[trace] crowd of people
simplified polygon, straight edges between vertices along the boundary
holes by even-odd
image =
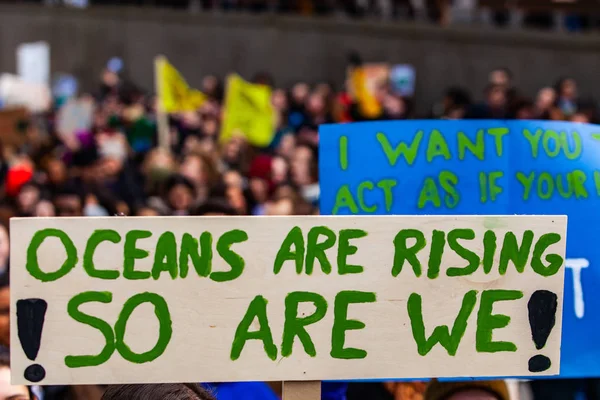
[[[6,347],[0,351],[0,399],[100,399],[157,399],[163,389],[174,399],[249,399],[277,399],[273,386],[260,383],[237,384],[173,385],[159,389],[150,387],[114,387],[105,392],[105,387],[67,387],[21,388],[8,385],[10,372],[6,355],[10,346],[9,323],[9,219],[13,217],[56,216],[285,215],[318,214],[319,194],[318,158],[319,125],[324,123],[375,120],[398,120],[420,117],[450,119],[478,118],[563,120],[579,122],[598,122],[597,106],[593,99],[580,98],[574,79],[560,78],[554,85],[542,88],[533,99],[514,86],[511,71],[502,67],[491,72],[481,101],[475,101],[471,93],[459,87],[448,88],[428,115],[414,115],[412,99],[399,96],[385,84],[377,88],[375,97],[382,107],[377,115],[365,115],[360,106],[344,88],[337,88],[326,82],[317,83],[299,82],[289,88],[279,88],[268,74],[258,73],[252,81],[273,87],[272,101],[278,120],[273,142],[266,148],[253,147],[240,135],[224,143],[218,139],[224,100],[224,82],[217,76],[204,77],[201,89],[208,99],[198,110],[169,115],[170,148],[157,148],[156,97],[143,91],[108,67],[103,72],[96,92],[80,94],[76,99],[57,99],[50,112],[33,116],[22,128],[25,140],[22,146],[2,145],[0,165],[0,270],[2,277],[0,288],[0,344]],[[433,382],[427,386],[423,383],[389,383],[325,384],[323,398],[334,400],[381,399],[408,400],[510,399],[504,382],[457,384]],[[598,398],[589,382],[546,381],[532,385],[535,399],[574,399],[575,393],[587,391],[591,399]],[[90,105],[94,111],[90,129],[67,132],[58,129],[62,106],[73,100]]]

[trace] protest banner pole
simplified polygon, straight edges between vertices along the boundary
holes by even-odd
[[[282,400],[321,400],[321,381],[283,381],[283,393]]]
[[[155,57],[154,65],[155,73],[155,86],[156,94],[158,99],[156,107],[157,119],[157,124],[158,144],[160,149],[170,152],[168,117],[161,100],[162,86],[160,75],[160,67],[161,63],[166,62],[166,58],[162,55]]]

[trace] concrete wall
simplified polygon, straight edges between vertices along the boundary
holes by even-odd
[[[110,57],[119,56],[124,59],[128,73],[140,85],[151,90],[153,85],[153,58],[159,53],[165,54],[180,70],[192,85],[198,85],[205,74],[225,75],[228,71],[236,71],[247,77],[263,69],[271,72],[279,85],[288,85],[301,79],[311,82],[326,80],[342,85],[348,49],[357,49],[365,60],[410,63],[417,68],[417,90],[419,110],[425,110],[449,84],[465,85],[479,97],[490,69],[505,65],[514,71],[517,85],[530,95],[543,85],[551,84],[561,75],[573,75],[580,83],[582,95],[592,95],[600,90],[600,37],[571,36],[541,33],[496,31],[490,28],[454,27],[448,29],[405,23],[382,23],[288,17],[237,15],[195,14],[163,10],[101,8],[84,11],[40,7],[0,6],[0,71],[15,72],[15,49],[21,42],[45,40],[51,44],[52,71],[78,74],[86,88],[93,87],[100,70]]]

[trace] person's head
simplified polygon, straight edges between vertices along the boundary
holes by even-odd
[[[4,273],[0,275],[0,345],[10,348],[10,288],[9,271],[5,271]]]
[[[321,115],[326,112],[326,105],[324,96],[316,92],[309,95],[306,104],[306,108],[308,112],[312,115]]]
[[[505,382],[500,380],[492,381],[478,381],[456,382],[441,382],[434,380],[428,384],[425,395],[425,400],[510,400],[508,388]]]
[[[282,89],[277,89],[273,91],[272,96],[272,101],[273,107],[277,110],[282,113],[288,110],[288,100],[286,92]]]
[[[277,154],[289,160],[292,158],[296,144],[296,137],[291,133],[285,133],[281,138],[276,150]]]
[[[505,107],[507,103],[506,89],[503,86],[491,84],[486,89],[486,99],[487,103],[491,108],[496,109],[500,109]]]
[[[67,179],[67,170],[65,165],[63,161],[57,158],[51,158],[46,165],[46,171],[49,182],[55,185],[60,185],[64,183]]]
[[[51,201],[44,199],[38,202],[35,208],[35,216],[40,217],[52,217],[56,216],[56,211],[54,205]]]
[[[204,185],[211,185],[216,173],[215,169],[209,157],[199,153],[193,152],[184,157],[179,167],[179,173],[188,179],[197,187]]]
[[[469,94],[466,90],[459,87],[451,87],[445,92],[443,101],[444,109],[446,113],[453,107],[458,106],[465,107],[471,105],[471,98]]]
[[[554,88],[549,87],[545,87],[540,89],[537,95],[535,107],[541,112],[545,112],[549,110],[554,104],[556,100],[556,92]]]
[[[69,217],[83,216],[83,201],[80,194],[75,187],[64,187],[55,195],[54,199],[54,203],[56,210],[56,216]]]
[[[0,400],[35,400],[36,396],[32,394],[29,388],[23,385],[11,385],[11,379],[10,356],[8,351],[0,351]]]
[[[291,163],[291,175],[294,183],[299,186],[308,185],[316,182],[317,180],[316,174],[317,162],[315,151],[311,146],[305,145],[299,145],[294,152]]]
[[[507,68],[498,68],[491,71],[489,75],[489,83],[493,85],[498,85],[503,87],[506,89],[510,88],[512,84],[512,72]]]
[[[33,182],[29,182],[21,186],[19,193],[16,200],[18,209],[21,215],[33,215],[37,204],[40,199],[41,191],[39,186]]]
[[[132,385],[117,385],[109,386],[101,400],[215,400],[215,398],[207,391],[197,384],[177,383],[172,383],[168,384],[154,384]]]
[[[559,99],[573,100],[577,98],[577,85],[574,79],[566,77],[559,79],[556,85],[556,91]]]
[[[400,119],[405,117],[406,113],[406,105],[404,101],[401,97],[391,94],[389,94],[384,97],[383,103],[383,107],[387,116],[392,119]]]
[[[291,98],[292,102],[296,105],[303,105],[306,100],[310,92],[310,88],[308,84],[301,82],[294,85],[291,91]]]
[[[172,209],[177,212],[184,212],[189,211],[190,207],[191,207],[195,197],[195,189],[193,183],[188,179],[181,175],[174,175],[169,178],[166,184],[166,198],[167,202]]]

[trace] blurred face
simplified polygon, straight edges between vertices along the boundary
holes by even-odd
[[[580,113],[576,113],[571,117],[571,121],[573,122],[584,123],[589,123],[590,121],[587,115]]]
[[[298,147],[294,153],[291,165],[292,178],[294,182],[298,185],[308,185],[312,183],[312,180],[310,174],[310,165],[312,161],[312,154],[311,150],[305,147]]]
[[[281,112],[284,112],[288,107],[287,101],[287,97],[284,90],[280,89],[278,89],[273,92],[272,99],[272,103],[275,109],[276,109]]]
[[[305,101],[309,93],[309,87],[307,84],[303,83],[297,83],[292,89],[292,97],[293,101],[297,104],[303,104]]]
[[[227,199],[230,205],[240,214],[247,214],[247,206],[246,201],[241,188],[237,187],[229,187],[226,192]]]
[[[82,203],[80,198],[76,195],[72,195],[64,195],[58,196],[55,202],[56,210],[58,216],[66,217],[83,216],[82,209]]]
[[[550,108],[554,104],[556,97],[555,89],[547,87],[540,90],[537,97],[536,105],[538,109],[544,111]]]
[[[200,157],[190,155],[184,159],[179,169],[180,174],[191,180],[195,185],[201,185],[206,182],[206,178],[205,167],[203,161]]]
[[[296,139],[294,135],[290,134],[285,134],[282,138],[279,144],[277,153],[287,159],[291,159],[293,155],[296,143]]]
[[[0,290],[0,344],[9,347],[10,345],[10,292],[9,287],[5,287]]]
[[[58,184],[62,183],[66,180],[67,176],[67,172],[66,168],[64,164],[61,160],[56,159],[49,161],[47,168],[48,178],[52,184]]]
[[[202,86],[204,93],[206,93],[210,95],[214,95],[218,85],[218,79],[214,76],[207,76],[203,78],[202,82]]]
[[[487,392],[477,389],[469,390],[462,391],[453,395],[448,398],[448,400],[497,400],[497,397]]]
[[[405,115],[405,106],[404,102],[402,98],[395,96],[389,95],[385,97],[383,105],[386,111],[390,116],[399,118]]]
[[[179,211],[183,211],[188,210],[191,206],[193,199],[193,195],[189,188],[184,185],[180,184],[174,186],[169,192],[168,196],[168,200],[174,210]]]
[[[268,185],[266,181],[262,179],[257,178],[253,178],[250,182],[250,189],[253,195],[256,202],[262,204],[267,200],[268,196]]]
[[[53,217],[56,215],[54,206],[51,202],[46,200],[41,200],[36,206],[35,215],[39,217]]]
[[[203,122],[202,129],[202,131],[206,136],[213,137],[217,136],[218,130],[218,125],[217,121],[213,118],[211,118]]]
[[[508,87],[510,83],[510,79],[506,71],[500,70],[495,70],[490,73],[489,78],[489,83],[506,87]]]
[[[274,202],[272,202],[266,205],[265,210],[266,215],[280,216],[287,215],[293,215],[293,202],[290,198],[285,198]]]
[[[288,165],[284,158],[280,157],[275,157],[272,161],[272,178],[275,183],[283,183],[287,179],[288,171]]]
[[[10,384],[11,374],[10,368],[6,367],[0,367],[0,400],[30,400],[31,398],[26,387],[27,386],[15,385]]]
[[[565,98],[572,99],[574,99],[577,95],[577,89],[576,82],[572,79],[568,79],[563,82],[561,89],[561,96]]]
[[[505,106],[506,102],[506,98],[505,91],[501,88],[496,87],[496,88],[491,89],[490,93],[488,95],[488,101],[489,105],[493,108],[501,108]]]
[[[243,186],[243,178],[239,172],[235,171],[228,171],[224,174],[223,179],[224,182],[227,187],[231,187],[242,188]]]
[[[323,96],[317,93],[314,93],[309,97],[307,105],[307,108],[310,113],[316,115],[321,114],[325,112],[325,102]]]
[[[10,250],[9,244],[10,244],[7,230],[4,226],[0,225],[0,273],[5,273]]]
[[[159,216],[159,213],[155,210],[154,209],[145,207],[146,208],[139,209],[136,214],[136,216],[143,216],[147,217],[152,216]]]
[[[40,193],[39,189],[33,186],[24,186],[21,190],[18,196],[17,201],[18,206],[20,211],[28,214],[33,212],[38,201],[39,201]]]

